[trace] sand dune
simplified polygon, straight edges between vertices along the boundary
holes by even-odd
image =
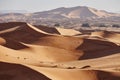
[[[36,27],[45,32],[53,34],[60,34],[60,33],[56,28],[50,27],[39,25],[33,25]]]
[[[43,46],[53,46],[53,47],[58,47],[58,48],[67,49],[67,50],[73,50],[78,47],[79,45],[83,43],[83,39],[82,38],[78,38],[78,37],[71,37],[71,36],[60,36],[59,34],[58,36],[46,36],[46,37],[41,37],[41,38],[39,38],[39,40],[32,44],[35,44],[35,45],[43,45]],[[64,44],[66,44],[65,46]],[[64,46],[63,46],[64,45]]]
[[[73,80],[118,80],[120,79],[119,75],[116,75],[120,73],[116,72],[108,72],[96,70],[88,70],[72,69],[67,69],[51,68],[38,67],[36,66],[27,65],[23,66],[25,65],[15,64],[5,63],[1,62],[0,65],[3,67],[0,67],[1,72],[0,73],[1,73],[0,77],[3,79],[10,79],[8,80],[12,79],[11,80],[13,79],[18,80],[22,79],[25,80],[29,79],[27,80],[31,79],[38,80],[64,80],[68,79]],[[25,72],[28,74],[24,74],[24,75],[21,73]],[[8,66],[10,67],[5,67]],[[7,77],[4,77],[5,76]]]
[[[44,68],[32,66],[28,66],[44,74],[53,80],[64,80],[68,79],[73,80],[119,80],[120,78],[120,73],[118,72],[108,72],[110,71],[106,72],[108,71],[104,72],[106,71],[92,70],[88,70],[74,69],[65,69],[51,68]]]
[[[41,46],[31,45],[26,47],[29,47],[21,50],[16,50],[4,47],[5,46],[0,46],[1,55],[0,53],[0,55],[3,57],[0,57],[1,62],[3,59],[3,61],[6,60],[4,61],[8,60],[6,61],[18,62],[16,61],[28,64],[39,65],[40,62],[60,62],[71,61],[78,60],[80,56],[82,56],[83,53],[81,52],[70,51],[62,49],[51,47],[45,46]],[[64,57],[66,58],[63,58]]]
[[[38,57],[39,60],[41,56],[42,59],[43,57],[43,60],[41,61],[48,62],[60,62],[69,61],[78,60],[80,56],[84,55],[83,54],[82,51],[76,52],[78,51],[71,51],[63,49],[53,47],[45,46],[31,45],[26,45],[30,48],[23,49],[19,51],[28,52],[30,53],[31,52],[35,54],[36,55],[37,55],[36,59]],[[63,58],[64,57],[66,58]]]
[[[23,22],[9,22],[7,23],[0,23],[0,31],[1,31],[13,28],[17,26],[25,25],[27,23]]]
[[[101,57],[113,54],[119,53],[120,51],[120,46],[117,45],[113,43],[108,41],[109,42],[105,41],[90,39],[92,40],[88,39],[85,39],[87,40],[84,40],[83,44],[82,44],[76,48],[78,49],[76,50],[81,50],[85,53],[84,54],[81,58],[80,56],[80,59],[88,59]]]
[[[90,35],[92,36],[96,36],[104,38],[112,42],[119,43],[120,43],[120,33],[109,32],[105,31],[100,31],[102,32],[94,32]]]
[[[80,32],[70,29],[53,28],[41,26],[42,25],[36,26],[37,25],[34,26],[30,24],[26,23],[18,22],[13,22],[9,23],[0,23],[0,80],[68,80],[66,79],[73,80],[120,80],[120,44],[120,33],[103,31],[98,32],[88,31],[87,32],[87,37],[85,32]]]
[[[0,37],[0,45],[6,44],[6,40]]]
[[[54,63],[54,65],[56,65],[61,68],[61,67],[64,68],[69,68],[70,65],[71,67],[72,68],[83,69],[92,70],[90,69],[101,70],[106,70],[111,71],[109,70],[115,71],[115,69],[120,69],[120,68],[119,64],[120,66],[119,60],[120,62],[120,58],[118,57],[120,57],[120,53],[116,53],[118,54],[115,54],[103,57],[93,59],[89,59],[77,61],[66,62],[58,63]]]
[[[25,25],[20,25],[19,28],[15,29],[14,31],[1,34],[0,35],[2,37],[7,40],[7,39],[11,40],[11,39],[15,41],[20,42],[31,43],[35,41],[37,41],[38,38],[45,36],[47,36],[47,34],[44,34],[45,32],[38,29],[29,24],[23,24]],[[10,23],[8,26],[9,28]]]
[[[80,32],[72,29],[66,29],[60,28],[56,28],[59,32],[61,35],[72,36],[76,35],[81,34]]]
[[[11,28],[6,30],[6,29],[2,31],[0,31],[0,34],[11,32],[17,29],[18,28],[20,27],[18,25],[17,27]]]

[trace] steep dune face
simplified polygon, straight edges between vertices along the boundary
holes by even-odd
[[[6,23],[0,23],[0,31],[1,31],[4,30],[2,31],[13,28],[17,26],[25,25],[27,23],[23,22],[10,22]]]
[[[5,80],[68,80],[66,79],[73,80],[120,80],[120,48],[119,44],[120,38],[119,33],[113,33],[104,31],[102,32],[94,32],[90,34],[88,34],[86,38],[83,32],[82,34],[80,32],[73,30],[67,29],[53,28],[49,28],[41,26],[34,26],[30,24],[26,23],[15,23],[14,26],[10,24],[14,24],[12,23],[7,23],[6,22],[5,27],[1,27],[0,32],[0,79]],[[73,36],[78,34],[82,35],[75,36]]]
[[[105,41],[96,40],[92,39],[85,39],[81,45],[76,48],[78,50],[82,50],[84,53],[84,55],[79,58],[82,59],[88,59],[101,57],[113,54],[118,53],[120,52],[120,47],[117,45],[111,42]]]
[[[119,43],[120,43],[120,34],[118,33],[109,32],[105,31],[100,31],[102,32],[94,32],[90,35],[92,36],[96,36],[104,38],[112,42]]]
[[[39,25],[35,25],[36,27],[45,32],[53,34],[60,34],[60,32],[55,28],[44,26]]]
[[[40,34],[40,30],[36,28],[32,27],[34,26],[30,27],[32,26],[28,24],[23,24],[25,25],[20,25],[19,28],[18,28],[13,31],[8,32],[1,34],[0,35],[2,37],[6,39],[6,40],[9,39],[13,39],[15,41],[29,43],[31,43],[35,41],[39,38],[44,36],[48,36],[46,34],[45,35],[43,30]],[[9,25],[8,26],[9,28]],[[43,33],[42,34],[42,32],[43,32]]]
[[[51,79],[40,73],[36,71],[22,65],[16,64],[12,64],[8,63],[0,62],[0,79],[3,80],[51,80]]]

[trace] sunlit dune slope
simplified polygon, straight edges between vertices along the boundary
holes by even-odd
[[[88,70],[74,69],[66,69],[52,68],[44,68],[33,66],[29,66],[30,68],[34,68],[33,69],[38,71],[44,74],[53,80],[67,80],[65,79],[74,80],[106,80],[104,79],[113,80],[119,80],[120,78],[120,72],[111,72],[95,70],[94,69],[92,70]]]
[[[72,36],[76,35],[81,34],[80,32],[72,29],[68,29],[60,28],[56,28],[59,32],[61,35]]]

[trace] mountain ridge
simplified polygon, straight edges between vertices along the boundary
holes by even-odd
[[[79,6],[75,7],[68,7],[70,8],[62,7],[58,8],[46,11],[33,13],[33,17],[34,16],[40,17],[39,16],[42,18],[60,18],[60,15],[62,19],[62,17],[67,18],[77,18],[81,19],[94,18],[102,18],[106,17],[104,18],[109,17],[115,17],[120,16],[120,14],[116,13],[106,12],[108,11],[102,10],[98,10],[94,8],[83,6]]]
[[[46,11],[39,12],[29,13],[12,13],[2,14],[1,12],[0,16],[0,20],[4,22],[5,21],[26,21],[24,22],[29,21],[34,21],[32,20],[38,21],[43,19],[48,20],[56,20],[54,21],[58,20],[69,19],[73,19],[88,20],[99,20],[97,19],[107,20],[116,21],[114,20],[119,21],[120,19],[120,14],[118,13],[114,13],[108,12],[104,10],[97,10],[97,9],[85,6],[78,6],[74,7],[61,7],[54,9]]]

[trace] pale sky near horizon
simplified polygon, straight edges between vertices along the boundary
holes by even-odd
[[[111,12],[120,12],[120,0],[0,0],[0,10],[26,10],[32,12],[36,12],[49,10],[54,9],[60,7],[69,7],[82,6],[86,6],[95,8],[101,10],[105,10]]]

